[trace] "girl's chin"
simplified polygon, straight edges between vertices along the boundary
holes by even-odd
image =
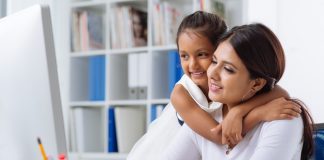
[[[208,87],[208,83],[207,79],[192,79],[195,84],[201,87]]]
[[[209,99],[213,101],[220,102],[221,98],[220,100],[219,96],[209,92],[208,95]]]

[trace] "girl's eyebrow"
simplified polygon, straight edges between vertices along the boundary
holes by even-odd
[[[207,49],[201,48],[197,50],[195,51],[197,52],[206,51],[210,51]]]
[[[186,54],[187,52],[183,50],[179,50],[179,54],[180,53]]]

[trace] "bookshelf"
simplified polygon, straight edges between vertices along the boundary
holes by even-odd
[[[209,10],[213,8],[202,6],[201,0],[111,0],[107,1],[101,0],[70,0],[70,65],[70,75],[69,82],[70,94],[68,128],[70,159],[77,160],[108,159],[125,160],[130,147],[147,129],[156,111],[160,112],[161,108],[169,102],[170,88],[174,82],[170,82],[170,54],[177,50],[175,42],[175,33],[180,22],[184,16],[202,8]],[[224,1],[225,18],[235,16],[227,20],[230,25],[242,24],[243,18],[242,0]],[[112,141],[110,124],[112,107],[114,111],[116,136]],[[117,137],[124,135],[135,135],[127,142],[120,143]],[[146,19],[144,23],[136,21],[136,16],[144,13],[148,15],[139,16],[141,20]],[[117,141],[119,152],[114,152],[117,146],[111,146],[111,142]],[[159,11],[168,10],[172,12],[163,14]],[[210,6],[212,2],[204,1],[206,6]],[[137,36],[132,33],[136,30],[139,32]],[[172,14],[177,15],[171,20]],[[117,132],[124,129],[123,133]],[[124,26],[134,26],[128,28]],[[124,123],[120,127],[120,122]]]

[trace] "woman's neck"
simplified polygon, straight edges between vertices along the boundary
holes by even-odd
[[[231,105],[223,104],[222,110],[223,116],[223,120],[225,118],[227,114],[233,107],[233,105]]]
[[[199,87],[205,96],[207,98],[208,102],[212,102],[211,101],[208,96],[208,92],[209,90],[208,85],[206,86],[199,86]]]

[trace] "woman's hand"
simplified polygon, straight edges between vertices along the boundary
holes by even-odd
[[[287,119],[291,119],[295,117],[298,117],[302,111],[301,110],[300,106],[292,101],[287,100],[284,98],[277,98],[255,109],[258,113],[258,114],[263,121],[269,121]]]
[[[243,117],[242,113],[239,108],[234,107],[228,112],[225,118],[222,122],[222,142],[223,144],[227,144],[232,146],[237,144],[238,143],[243,139],[242,134],[242,125]]]

